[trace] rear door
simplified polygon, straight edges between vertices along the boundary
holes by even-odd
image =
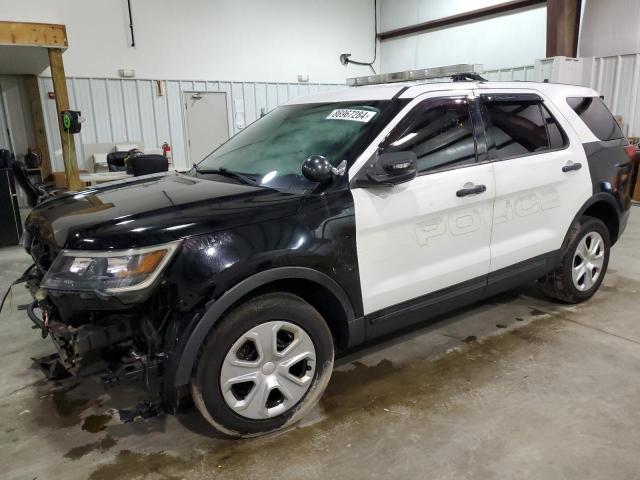
[[[490,261],[489,247],[495,187],[492,163],[486,161],[486,148],[476,143],[477,132],[481,122],[473,113],[478,111],[471,91],[460,91],[427,93],[413,100],[402,112],[400,121],[392,122],[364,154],[365,158],[371,158],[379,147],[384,152],[414,151],[418,159],[418,176],[409,182],[391,187],[368,187],[352,188],[355,206],[357,247],[364,311],[374,317],[385,315],[385,309],[407,302],[408,306],[425,301],[428,295],[458,286],[476,295],[484,289]]]
[[[532,259],[544,262],[544,256],[559,249],[575,215],[592,194],[590,175],[583,148],[573,129],[553,104],[536,91],[524,90],[516,93],[512,90],[482,90],[476,92],[481,100],[486,127],[489,154],[494,162],[496,190],[491,247],[491,272],[497,272]]]

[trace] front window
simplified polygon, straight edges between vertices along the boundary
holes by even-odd
[[[465,97],[450,97],[449,98],[429,99],[424,101],[414,108],[398,125],[381,145],[385,152],[396,152],[413,151],[416,155],[419,174],[471,164],[476,162],[476,151],[473,127],[468,104]]]
[[[369,136],[379,122],[382,112],[388,105],[389,101],[368,101],[313,104],[301,104],[281,106],[252,124],[209,155],[196,166],[201,173],[225,171],[240,174],[259,185],[286,191],[305,191],[317,185],[303,176],[301,168],[304,160],[311,155],[322,155],[335,167],[344,160],[351,161],[363,147],[359,140]]]

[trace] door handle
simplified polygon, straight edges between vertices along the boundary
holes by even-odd
[[[456,194],[457,197],[462,197],[475,194],[479,194],[485,192],[486,190],[486,186],[484,185],[478,185],[468,188],[464,188],[457,191]]]
[[[578,170],[582,168],[582,164],[580,163],[573,163],[571,164],[566,164],[566,165],[562,167],[562,171],[565,172],[574,171]]]

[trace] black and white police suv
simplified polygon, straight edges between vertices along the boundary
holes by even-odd
[[[588,88],[543,83],[463,81],[441,83],[372,85],[298,98],[264,116],[224,144],[188,171],[135,178],[47,200],[35,208],[28,218],[23,243],[36,264],[23,275],[35,301],[26,309],[31,320],[54,340],[59,354],[48,361],[53,373],[63,368],[78,376],[100,373],[106,383],[140,382],[152,387],[164,409],[173,413],[190,394],[203,416],[216,428],[235,437],[257,435],[293,424],[311,410],[330,380],[335,353],[535,279],[549,296],[570,303],[585,301],[597,291],[606,273],[610,250],[625,228],[630,210],[630,149],[622,131],[596,92]]]

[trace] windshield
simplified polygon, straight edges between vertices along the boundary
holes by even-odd
[[[279,107],[255,122],[215,150],[197,165],[198,172],[206,173],[219,170],[237,173],[255,180],[257,184],[281,190],[294,191],[304,191],[318,184],[305,178],[301,169],[303,161],[311,155],[323,155],[334,167],[344,160],[350,161],[357,143],[376,123],[388,101],[372,101],[368,102],[350,102],[288,105]]]

